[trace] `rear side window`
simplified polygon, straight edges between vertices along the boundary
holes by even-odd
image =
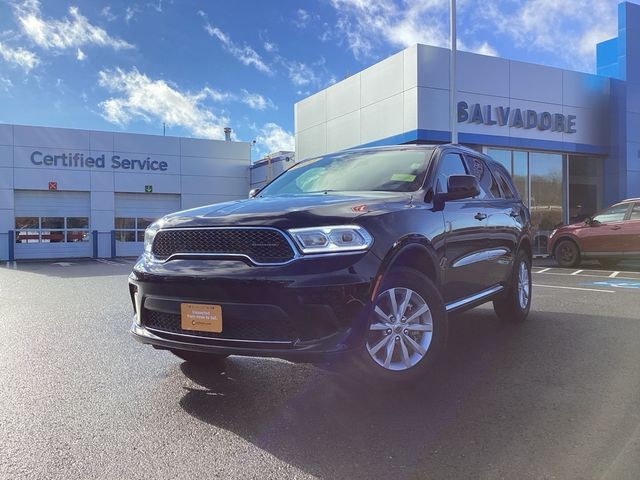
[[[436,182],[436,192],[441,193],[447,192],[447,181],[449,176],[454,175],[467,175],[468,173],[463,161],[461,155],[454,153],[446,153],[441,159],[438,170],[438,174]]]
[[[495,168],[494,173],[502,191],[504,198],[511,199],[517,197],[509,183],[505,177],[504,171],[503,173],[499,168]]]
[[[470,174],[474,175],[477,179],[479,184],[481,193],[477,198],[482,199],[500,198],[501,197],[498,185],[487,165],[480,158],[467,156],[466,158],[469,166]]]
[[[632,209],[631,214],[629,220],[640,220],[640,203],[635,203]]]

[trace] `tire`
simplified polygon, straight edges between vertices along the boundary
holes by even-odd
[[[214,354],[191,351],[185,350],[171,349],[170,352],[185,361],[189,363],[197,364],[202,365],[213,365],[223,363],[228,355],[220,354]]]
[[[605,258],[607,259],[598,259],[599,264],[603,267],[606,268],[614,268],[619,264],[621,260],[617,259],[609,258]]]
[[[531,262],[525,252],[522,251],[517,254],[509,287],[504,297],[493,301],[494,311],[501,320],[507,320],[514,323],[520,323],[527,319],[531,304],[532,291]]]
[[[558,264],[563,267],[575,267],[579,265],[581,261],[580,251],[576,243],[568,239],[564,239],[559,241],[554,250],[555,257]]]
[[[372,306],[371,316],[368,320],[364,344],[356,356],[354,364],[357,377],[376,387],[385,387],[410,384],[420,378],[431,368],[446,345],[447,335],[447,316],[442,297],[434,283],[422,273],[410,268],[396,268],[385,276],[379,290],[379,294]],[[392,294],[396,302],[395,315],[392,300]]]

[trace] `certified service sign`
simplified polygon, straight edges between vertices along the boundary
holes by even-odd
[[[95,156],[86,156],[82,153],[73,152],[58,154],[51,154],[36,150],[31,153],[30,157],[30,161],[33,165],[40,166],[47,166],[59,168],[67,168],[109,169],[122,171],[163,172],[167,171],[169,166],[167,161],[154,160],[150,156],[143,159],[136,159],[124,158],[119,155],[109,155],[103,154]]]

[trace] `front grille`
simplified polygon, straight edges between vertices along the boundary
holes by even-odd
[[[294,334],[285,320],[281,319],[235,319],[223,320],[223,333],[197,332],[181,329],[181,315],[151,310],[145,310],[144,321],[145,326],[170,333],[186,334],[201,337],[223,339],[270,341],[293,341]]]
[[[157,259],[165,259],[176,254],[246,255],[256,263],[284,263],[294,258],[294,251],[282,232],[274,229],[256,228],[218,228],[188,229],[162,230],[157,233],[153,241],[152,252]]]

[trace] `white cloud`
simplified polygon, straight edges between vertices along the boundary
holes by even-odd
[[[105,6],[101,11],[101,16],[103,16],[108,22],[112,22],[116,20],[117,16],[112,13],[111,8],[110,6]]]
[[[281,57],[280,56],[279,60],[287,70],[288,76],[291,82],[298,87],[308,85],[318,86],[321,82],[319,74],[309,65],[305,63],[291,60],[287,60]]]
[[[244,89],[241,90],[242,94],[241,101],[247,105],[251,108],[255,110],[264,110],[268,108],[275,108],[275,106],[271,100],[259,94],[255,93],[251,93]]]
[[[93,45],[110,47],[116,50],[134,48],[131,44],[123,40],[109,35],[104,29],[90,23],[87,18],[80,14],[79,9],[74,6],[69,7],[69,16],[61,19],[46,19],[42,17],[39,0],[27,0],[15,6],[15,15],[24,33],[36,44],[42,48],[61,50],[80,47],[86,45]]]
[[[256,140],[259,148],[265,147],[267,152],[274,152],[284,150],[293,151],[295,147],[295,139],[293,134],[275,123],[269,122],[264,125],[259,131]]]
[[[126,10],[125,11],[125,17],[124,17],[127,24],[134,18],[136,14],[140,11],[137,5],[127,6]]]
[[[306,10],[302,9],[298,9],[296,13],[296,17],[294,18],[293,22],[296,27],[301,29],[306,28],[306,27],[311,19],[311,16]]]
[[[225,102],[234,100],[237,98],[234,94],[227,92],[223,92],[213,89],[209,87],[205,87],[201,92],[201,93],[206,95],[209,99],[215,102]]]
[[[470,51],[476,53],[489,56],[498,56],[497,50],[485,41],[474,47],[469,48],[462,45],[458,45],[461,49]]]
[[[87,55],[79,48],[78,47],[76,56],[77,60],[82,61],[86,59],[87,57]]]
[[[492,0],[485,3],[483,8],[477,13],[488,21],[496,32],[505,35],[517,47],[532,51],[540,51],[552,54],[572,68],[592,70],[595,58],[595,45],[599,42],[615,36],[617,32],[617,13],[616,2],[608,2],[600,0],[533,0],[521,4],[511,13],[505,13],[504,3]]]
[[[163,12],[162,1],[163,0],[157,0],[157,3],[147,3],[147,6],[155,10],[156,12],[161,13]]]
[[[209,35],[218,39],[222,44],[224,48],[240,62],[247,66],[251,66],[264,73],[271,74],[272,72],[270,67],[265,63],[260,55],[252,48],[245,44],[241,46],[232,41],[230,37],[218,28],[206,23],[205,29]]]
[[[203,104],[204,99],[210,98],[211,90],[206,89],[196,93],[185,92],[163,80],[154,80],[141,73],[134,67],[129,72],[118,68],[114,70],[103,70],[99,72],[99,85],[116,95],[100,103],[103,117],[110,122],[124,126],[133,119],[140,118],[147,122],[158,121],[158,125],[164,121],[167,125],[183,127],[197,137],[224,139],[223,128],[229,125],[229,119],[221,115],[217,115]]]
[[[40,61],[37,55],[30,51],[20,47],[13,48],[1,42],[0,43],[0,56],[7,62],[19,66],[27,73],[38,65]]]
[[[0,90],[4,90],[5,92],[9,92],[10,89],[13,88],[13,84],[11,80],[2,76],[0,76]]]
[[[263,45],[265,51],[270,52],[276,52],[278,49],[276,44],[272,42],[266,41],[265,41]]]
[[[449,3],[441,0],[404,0],[399,4],[389,0],[331,0],[332,5],[338,14],[337,29],[343,36],[349,48],[356,58],[369,57],[374,55],[375,48],[383,41],[395,46],[406,47],[417,43],[421,43],[439,46],[445,46],[448,41],[448,26],[446,22],[439,21],[448,10]]]

